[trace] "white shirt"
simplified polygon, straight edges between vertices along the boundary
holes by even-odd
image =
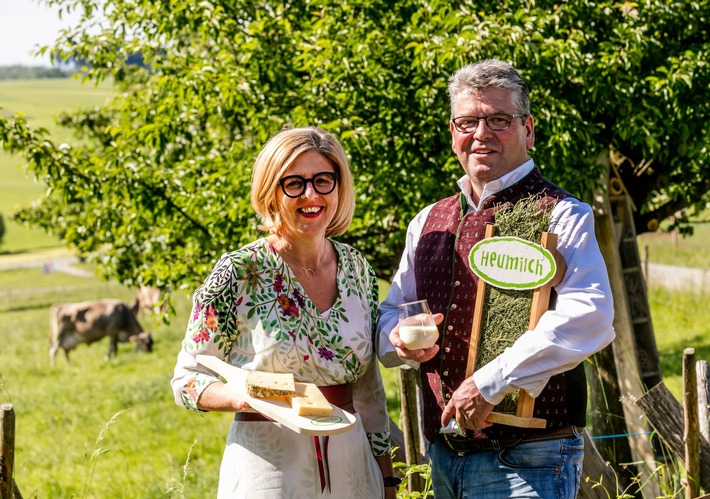
[[[526,332],[510,347],[488,364],[477,369],[473,376],[479,391],[489,403],[496,405],[509,393],[518,388],[525,390],[534,398],[542,391],[551,376],[570,370],[587,358],[611,343],[615,336],[612,325],[614,313],[612,295],[605,264],[595,237],[593,212],[589,205],[571,197],[558,202],[551,214],[550,231],[558,235],[558,250],[564,258],[567,268],[564,277],[555,288],[557,295],[556,309],[545,311],[534,329]],[[389,334],[398,322],[397,304],[417,300],[414,267],[414,257],[424,224],[433,205],[423,209],[409,224],[404,252],[385,301],[380,306],[380,318],[378,324],[380,359],[385,366],[391,367],[403,364],[389,340]],[[472,199],[472,186],[466,175],[457,181],[468,202],[468,211],[478,210],[487,197],[514,184],[531,172],[534,167],[533,159],[529,159],[519,167],[500,178],[487,183],[476,206]]]

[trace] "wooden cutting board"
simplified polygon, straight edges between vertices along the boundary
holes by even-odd
[[[355,416],[332,404],[333,412],[331,416],[298,416],[285,399],[278,398],[268,399],[255,398],[248,395],[246,389],[246,379],[247,371],[227,363],[213,356],[196,355],[197,362],[210,369],[224,378],[228,388],[233,390],[248,402],[252,408],[269,418],[300,434],[315,436],[333,435],[347,431],[352,428],[356,421]],[[297,385],[306,385],[306,383],[296,383],[297,391],[301,391]]]

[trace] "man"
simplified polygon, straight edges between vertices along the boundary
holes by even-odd
[[[594,235],[592,208],[543,178],[528,154],[534,143],[534,122],[530,110],[527,86],[513,66],[498,60],[486,60],[461,68],[449,82],[452,146],[466,174],[458,182],[461,193],[424,208],[409,225],[405,251],[386,300],[381,304],[379,325],[381,361],[390,367],[403,361],[419,365],[423,390],[423,429],[429,444],[433,485],[436,498],[576,498],[582,469],[583,439],[579,436],[586,419],[586,383],[582,361],[609,344],[614,339],[612,297],[605,265]],[[478,278],[467,265],[470,248],[484,237],[485,225],[494,221],[494,214],[502,204],[519,202],[535,194],[553,205],[549,230],[558,234],[558,249],[568,266],[560,283],[555,286],[556,305],[544,313],[535,329],[523,332],[513,345],[465,380],[465,374]],[[440,338],[436,345],[424,350],[406,350],[398,335],[397,305],[426,298],[438,323]],[[536,399],[534,415],[548,421],[543,430],[488,423],[485,419],[507,394],[521,388]],[[439,432],[454,418],[466,435]]]

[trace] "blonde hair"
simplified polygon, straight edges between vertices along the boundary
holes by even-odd
[[[326,237],[342,235],[350,225],[355,211],[355,199],[353,179],[345,152],[339,141],[327,131],[315,127],[284,129],[272,137],[264,146],[257,157],[253,168],[251,192],[251,203],[261,222],[258,228],[278,235],[282,228],[282,220],[278,205],[277,194],[279,188],[279,180],[295,161],[298,156],[308,151],[314,150],[330,161],[338,175],[338,205],[335,215],[326,230]]]

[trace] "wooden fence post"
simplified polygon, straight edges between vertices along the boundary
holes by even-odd
[[[661,382],[649,390],[640,398],[636,400],[635,404],[642,409],[644,414],[648,421],[665,443],[674,456],[679,459],[684,459],[685,453],[683,440],[681,433],[684,423],[683,408],[666,387],[665,383]],[[706,439],[700,439],[699,445],[700,467],[699,477],[695,478],[703,489],[710,491],[710,444]]]
[[[13,469],[14,461],[15,416],[12,404],[2,404],[0,407],[0,499],[22,499],[14,481]]]
[[[710,441],[710,414],[709,410],[710,398],[709,369],[708,362],[704,360],[698,360],[696,364],[697,390],[698,398],[698,416],[700,433],[706,441]]]
[[[422,464],[423,458],[420,450],[422,445],[420,434],[420,421],[417,390],[419,375],[419,371],[405,366],[399,367],[400,383],[401,405],[401,414],[402,430],[404,435],[405,451],[407,465],[410,466]],[[424,483],[422,477],[417,473],[412,473],[408,479],[408,492],[423,491]]]
[[[684,419],[684,434],[683,434],[685,457],[684,461],[685,465],[686,493],[686,499],[696,498],[699,494],[700,458],[700,439],[698,422],[697,387],[695,360],[695,349],[686,347],[683,352],[683,362],[682,366]]]

